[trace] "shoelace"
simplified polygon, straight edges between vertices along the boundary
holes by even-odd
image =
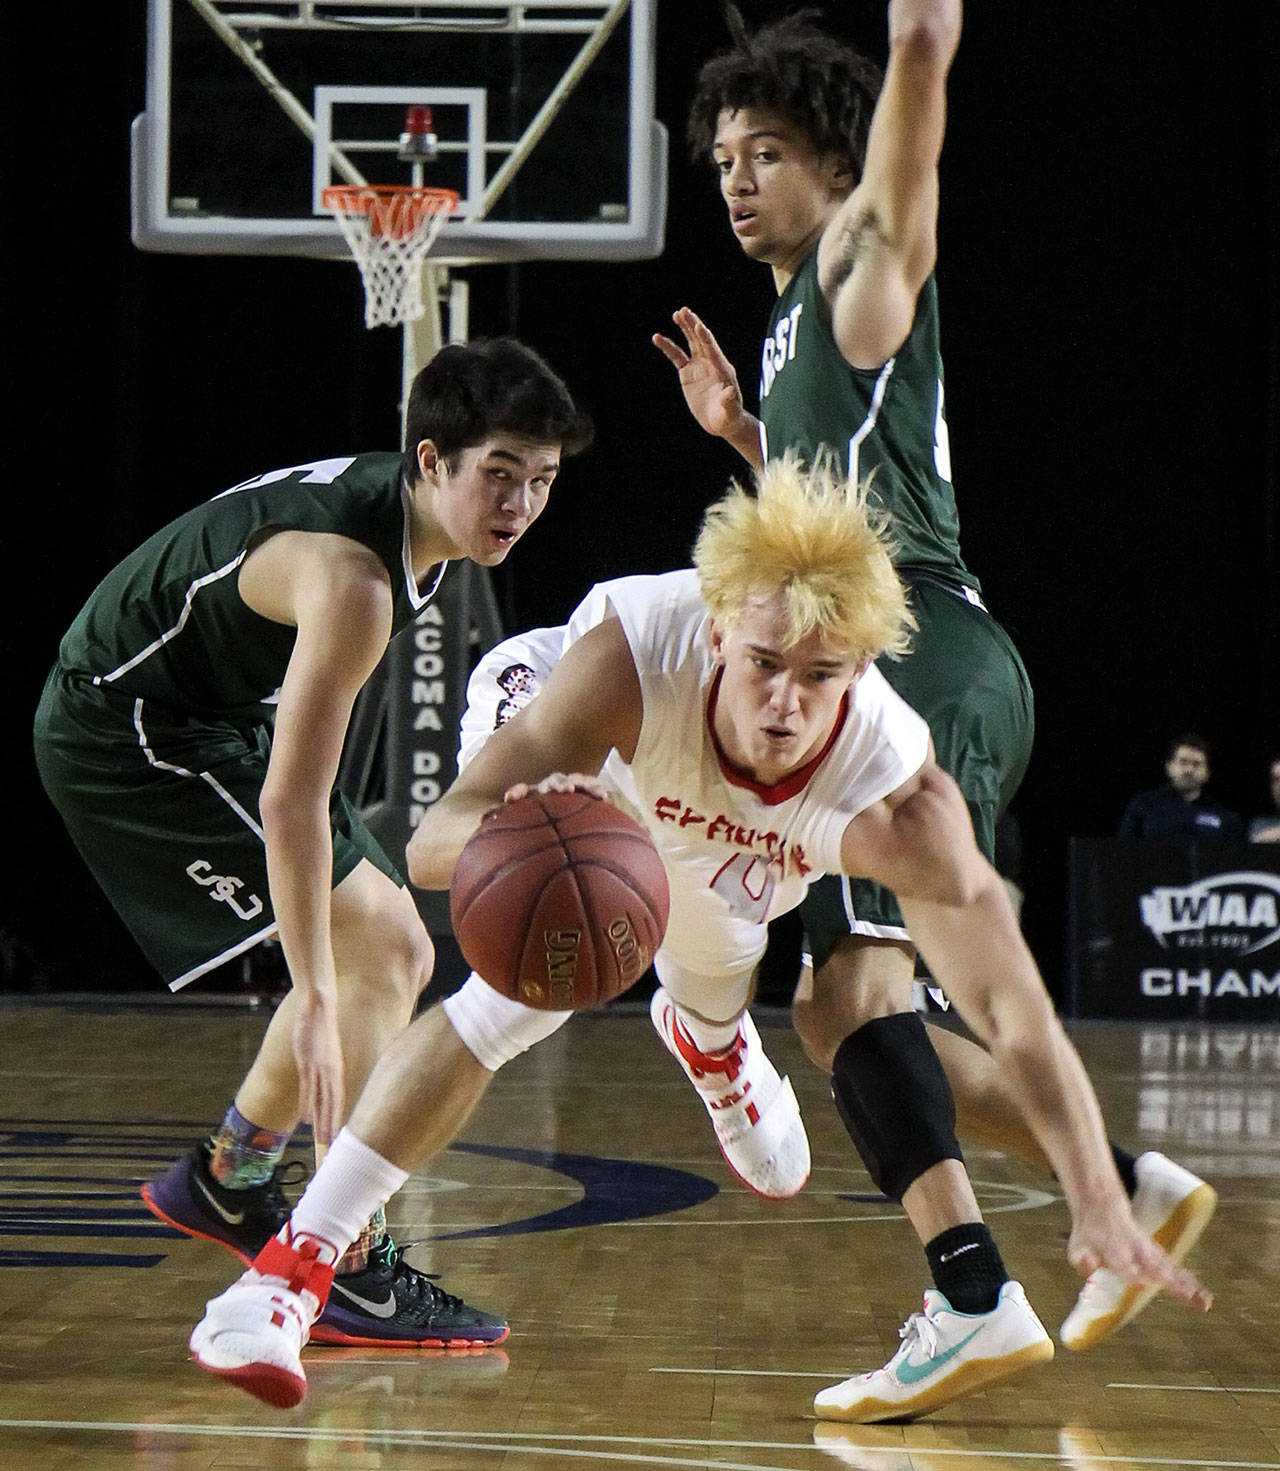
[[[923,1311],[911,1315],[899,1331],[899,1336],[903,1343],[903,1349],[898,1350],[909,1355],[917,1346],[923,1349],[923,1358],[932,1358],[937,1350],[938,1342],[938,1335],[936,1326]]]
[[[288,1214],[289,1204],[282,1187],[300,1184],[308,1175],[307,1166],[300,1160],[292,1160],[277,1166],[270,1179],[262,1188],[262,1204],[266,1210]]]
[[[744,1065],[747,1042],[744,1032],[740,1029],[734,1043],[722,1053],[708,1054],[702,1052],[680,1022],[673,1008],[670,1013],[671,1029],[678,1051],[695,1078],[701,1080],[711,1076],[722,1078],[725,1085],[735,1082]]]
[[[414,1301],[426,1300],[431,1306],[454,1312],[464,1306],[462,1300],[437,1287],[438,1275],[421,1272],[403,1260],[403,1253],[419,1243],[410,1241],[399,1248],[389,1234],[370,1254],[369,1268],[390,1283],[394,1291],[397,1286],[403,1288],[405,1296]]]

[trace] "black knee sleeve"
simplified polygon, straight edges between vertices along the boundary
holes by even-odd
[[[955,1132],[955,1106],[947,1079],[920,1018],[912,1012],[875,1019],[857,1029],[839,1046],[833,1062],[832,1089],[837,1109],[854,1145],[877,1187],[896,1201],[924,1171],[945,1159],[963,1160]]]

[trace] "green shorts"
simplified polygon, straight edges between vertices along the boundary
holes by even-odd
[[[45,686],[35,720],[35,755],[43,784],[94,878],[160,975],[174,991],[275,933],[276,925],[269,892],[259,802],[270,753],[270,729],[264,725],[245,732],[229,723],[201,721],[54,667]],[[404,883],[392,863],[343,796],[335,791],[330,804],[334,887],[366,857],[396,882]]]
[[[910,603],[920,625],[907,658],[881,661],[878,666],[890,685],[929,723],[938,763],[956,779],[968,805],[980,850],[992,858],[996,821],[1017,790],[1029,762],[1034,733],[1033,697],[1027,672],[1009,636],[985,609],[934,583],[914,583]],[[909,940],[894,894],[869,881],[829,875],[813,884],[801,908],[808,955],[821,967],[840,937],[852,933],[891,939]]]

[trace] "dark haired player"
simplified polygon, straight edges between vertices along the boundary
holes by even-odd
[[[770,268],[778,294],[762,353],[759,420],[746,409],[734,370],[705,325],[687,307],[674,314],[685,346],[658,335],[653,341],[677,368],[689,407],[702,427],[732,443],[753,467],[791,447],[810,459],[825,448],[892,514],[897,568],[909,589],[918,630],[912,655],[883,669],[890,684],[927,720],[940,766],[957,779],[984,855],[993,853],[995,822],[1026,772],[1033,735],[1032,689],[1014,644],[983,604],[978,581],[962,558],[945,412],[934,268],[946,78],[961,35],[961,0],[893,0],[888,9],[889,53],[886,73],[800,13],[749,33],[736,18],[732,45],[702,68],[688,132],[695,157],[713,162],[732,232],[744,254]],[[964,1170],[956,1128],[1045,1167],[999,1072],[982,1049],[948,1032],[927,1033],[911,1002],[916,953],[893,893],[863,880],[831,876],[814,885],[802,909],[811,964],[797,987],[793,1016],[810,1058],[830,1074],[837,1108],[876,1185],[903,1204],[922,1242],[935,1284],[951,1307],[975,1314],[992,1311],[1007,1275]],[[1135,1158],[1117,1148],[1113,1155],[1140,1224],[1177,1257],[1189,1249],[1212,1213],[1213,1192],[1157,1153]],[[1086,1285],[1061,1334],[1068,1347],[1089,1347],[1132,1318],[1152,1295],[1100,1270]],[[867,1385],[858,1376],[817,1396],[818,1413],[857,1419]],[[679,1024],[694,1041],[733,1018],[680,1015]]]
[[[410,391],[404,451],[327,459],[258,476],[179,516],[106,575],[64,637],[37,712],[34,743],[42,779],[85,861],[153,965],[174,991],[269,936],[278,936],[293,981],[220,1128],[142,1191],[152,1213],[188,1234],[217,1241],[249,1261],[289,1215],[277,1178],[280,1159],[300,1118],[311,1119],[319,1147],[331,1142],[380,1053],[409,1020],[435,960],[430,939],[395,867],[334,786],[354,700],[392,639],[428,603],[451,558],[496,567],[544,509],[562,457],[585,448],[593,432],[561,381],[534,352],[511,339],[445,347],[417,375]],[[466,1306],[400,1260],[379,1212],[346,1254],[317,1340],[342,1343],[493,1342],[507,1335],[505,1322]]]

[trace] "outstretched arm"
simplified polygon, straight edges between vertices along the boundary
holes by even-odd
[[[640,685],[631,652],[617,617],[610,617],[569,647],[532,703],[494,733],[450,788],[428,811],[408,844],[407,855],[410,878],[419,888],[448,888],[459,853],[487,811],[539,784],[589,789],[613,747],[629,760],[638,739],[642,714]]]
[[[683,334],[684,346],[660,334],[654,334],[651,341],[677,370],[687,404],[694,418],[707,433],[726,439],[754,469],[763,469],[759,420],[746,409],[735,369],[711,332],[696,314],[686,307],[673,313],[673,321]]]
[[[946,121],[945,83],[960,38],[961,0],[892,0],[889,9],[889,56],[884,85],[873,114],[862,178],[821,236],[818,259],[819,279],[832,311],[835,340],[852,367],[877,369],[898,351],[910,332],[918,295],[935,262],[938,207],[938,167]]]
[[[331,932],[332,848],[329,805],[354,700],[385,650],[391,632],[392,600],[388,574],[371,550],[338,535],[283,531],[261,545],[244,561],[238,587],[246,603],[266,619],[296,626],[297,634],[280,695],[269,763],[260,801],[269,885],[282,948],[297,998],[293,1043],[300,1080],[300,1108],[313,1124],[318,1142],[328,1144],[341,1124],[345,1096],[343,1062],[337,1023],[337,983]]]
[[[1026,1120],[1052,1164],[1073,1216],[1069,1260],[1084,1275],[1103,1265],[1129,1281],[1155,1284],[1204,1309],[1212,1298],[1191,1273],[1174,1265],[1134,1221],[1107,1144],[1099,1103],[1079,1057],[1062,1028],[1016,920],[999,876],[977,849],[966,807],[954,780],[930,763],[886,800],[851,821],[841,844],[845,870],[875,879],[896,892],[908,928],[935,977],[1006,1076]]]

